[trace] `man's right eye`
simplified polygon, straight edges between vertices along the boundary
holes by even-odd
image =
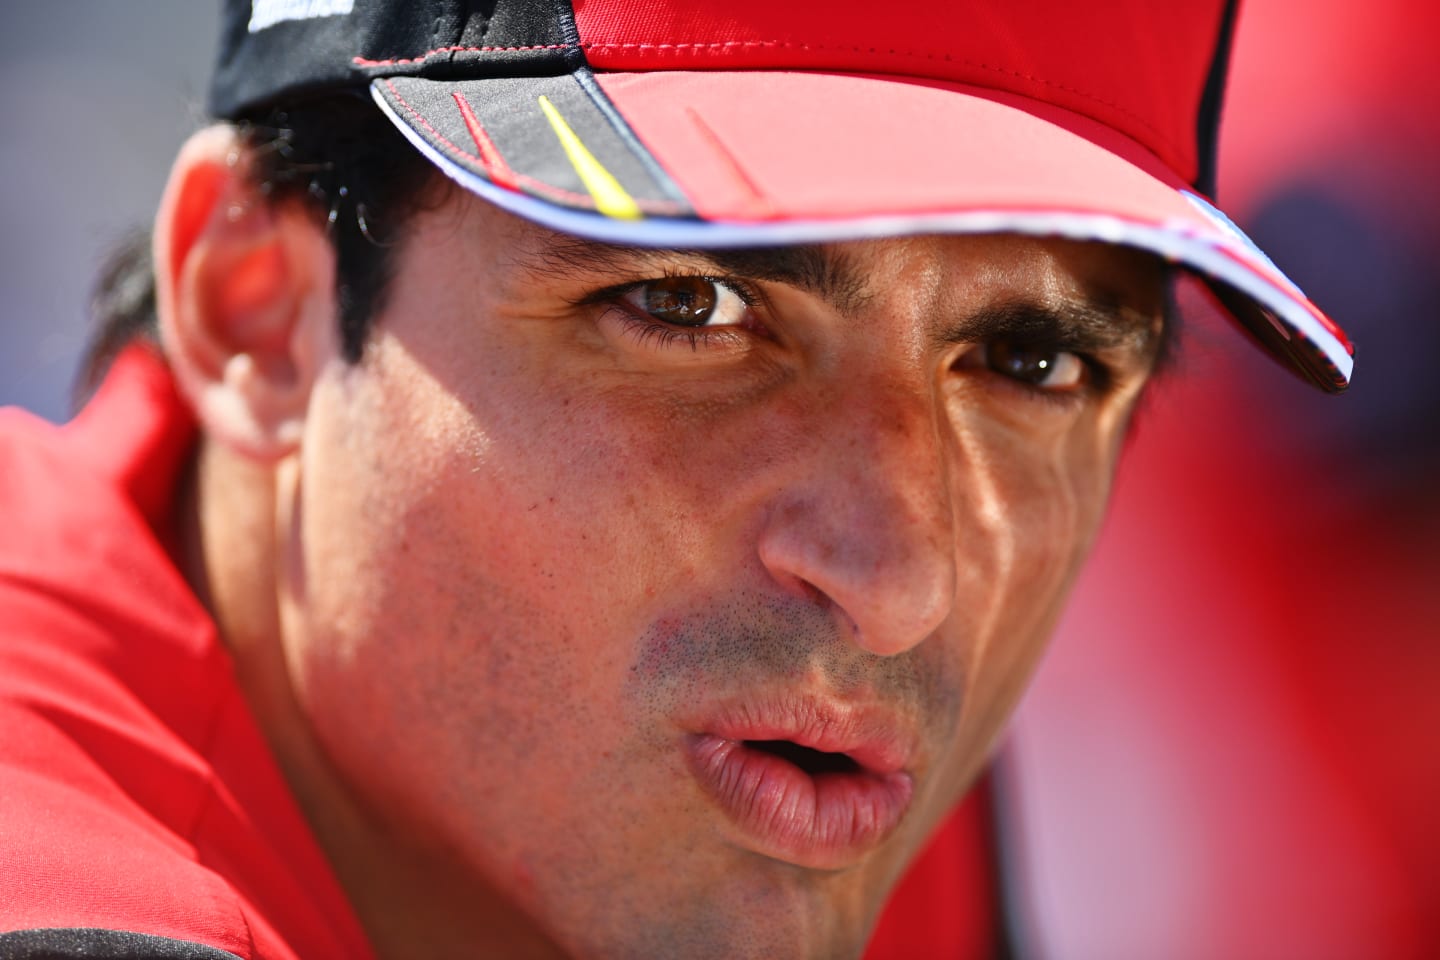
[[[738,325],[745,322],[749,307],[748,298],[732,285],[721,280],[699,276],[672,276],[638,283],[622,296],[621,300],[640,313],[652,319],[672,326],[691,328]]]

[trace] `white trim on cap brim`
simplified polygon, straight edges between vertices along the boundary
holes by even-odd
[[[1291,290],[1287,290],[1247,264],[1257,256],[1244,243],[1199,235],[1194,223],[1177,219],[1172,226],[1140,223],[1109,214],[1060,211],[988,210],[925,214],[890,215],[830,220],[792,220],[769,222],[741,222],[656,218],[621,220],[558,205],[502,187],[454,162],[435,148],[398,115],[372,83],[372,97],[405,137],[451,179],[504,210],[556,231],[614,244],[666,248],[717,248],[831,242],[930,233],[957,234],[1011,233],[1113,243],[1138,248],[1197,270],[1230,285],[1276,315],[1284,327],[1318,347],[1348,384],[1353,371],[1353,358],[1343,343],[1308,310],[1297,287],[1277,272]]]

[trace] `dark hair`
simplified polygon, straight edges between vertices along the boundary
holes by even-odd
[[[361,360],[373,317],[382,306],[393,268],[396,247],[408,219],[424,205],[425,187],[439,178],[434,166],[410,144],[366,97],[342,95],[276,108],[236,123],[238,134],[248,154],[250,175],[263,195],[274,202],[297,199],[307,203],[325,224],[336,253],[336,288],[339,329],[343,353],[352,363]],[[137,231],[116,247],[101,269],[92,301],[95,329],[83,359],[77,387],[83,395],[93,390],[119,351],[136,339],[156,340],[155,290],[149,231]]]

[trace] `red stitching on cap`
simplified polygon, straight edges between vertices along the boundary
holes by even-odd
[[[453,46],[431,49],[420,55],[412,57],[375,60],[359,57],[352,58],[352,63],[361,67],[378,67],[413,64],[422,62],[433,55],[443,53],[466,52],[511,52],[537,50],[570,49],[574,44],[563,43],[559,44],[523,46]]]
[[[516,183],[528,186],[557,200],[594,209],[594,198],[586,194],[579,194],[536,179],[509,168]],[[478,160],[484,165],[483,158],[469,153],[461,149],[430,124],[426,118],[398,92],[392,80],[386,78],[383,83],[408,113],[451,153],[467,160]],[[643,211],[662,214],[673,214],[683,211],[681,205],[668,201],[656,201],[645,199],[636,199],[637,206]]]
[[[949,54],[887,48],[886,52],[893,56],[961,63],[968,66],[1036,83],[1072,94],[1094,103],[1110,108],[1135,121],[1156,136],[1159,141],[1176,154],[1184,154],[1166,136],[1143,117],[1119,104],[1073,87],[1036,76],[965,58],[956,58]],[[740,47],[771,47],[821,51],[825,50],[875,54],[881,51],[876,47],[819,45],[786,41],[736,41],[657,43],[632,42],[614,43],[580,43],[583,50],[632,49],[668,50],[706,49]]]
[[[1028,81],[1069,93],[1116,111],[1140,124],[1175,154],[1184,154],[1170,139],[1142,116],[1119,104],[1071,86],[1029,74],[965,58],[958,60],[949,54],[908,50],[900,52],[890,47],[886,52],[892,56],[960,63],[988,71]],[[591,42],[577,44],[583,50],[616,50],[633,49],[681,51],[692,49],[740,48],[766,47],[822,51],[837,50],[863,54],[880,52],[876,47],[822,45],[785,41],[755,40],[751,41],[727,41],[660,43],[633,42],[609,43]],[[541,50],[572,49],[576,44],[563,43],[543,45],[502,46],[451,46],[432,49],[415,57],[373,60],[356,56],[351,60],[354,65],[364,68],[373,68],[417,64],[436,54],[460,52],[515,52]]]
[[[1114,110],[1135,121],[1156,136],[1164,145],[1177,154],[1184,154],[1165,135],[1142,116],[1119,104],[1071,86],[1029,74],[965,58],[957,60],[951,54],[916,51],[898,51],[890,47],[887,52],[891,56],[961,63],[991,72],[1025,80],[1075,95],[1089,101]],[[635,49],[680,51],[691,49],[708,49],[742,47],[766,47],[807,50],[837,50],[855,53],[878,53],[879,47],[821,45],[783,41],[755,40],[751,41],[728,41],[657,43],[635,42],[608,43],[590,42],[577,45],[584,50]],[[514,52],[574,48],[576,44],[562,43],[558,44],[510,46],[451,46],[432,49],[413,57],[376,60],[359,57],[352,58],[352,63],[358,67],[371,68],[417,64],[436,54],[460,52]]]
[[[492,180],[498,184],[512,189],[516,187],[515,173],[510,167],[474,113],[467,99],[458,91],[454,91],[452,96],[475,143],[479,157],[489,173]]]

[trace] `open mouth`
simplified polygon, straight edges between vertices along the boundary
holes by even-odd
[[[856,744],[848,751],[826,751],[789,739],[768,739],[766,729],[742,740],[712,733],[691,734],[684,740],[690,768],[699,783],[741,832],[743,845],[795,865],[832,870],[852,864],[884,841],[899,825],[911,803],[913,777],[884,752],[885,747],[857,738],[844,738]],[[851,746],[836,736],[826,746]],[[809,736],[812,743],[823,737]]]
[[[747,748],[772,755],[792,764],[810,776],[832,773],[858,773],[864,768],[847,754],[821,751],[804,746],[789,740],[744,740],[744,744]]]

